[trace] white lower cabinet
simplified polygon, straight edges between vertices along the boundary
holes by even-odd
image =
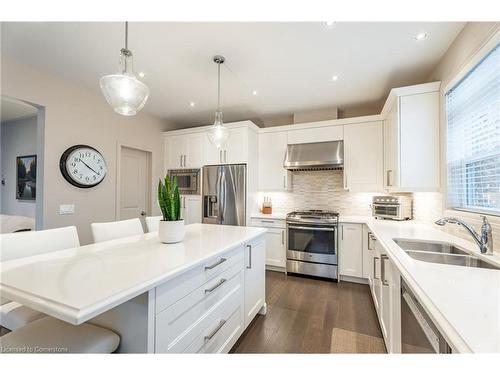
[[[376,239],[372,234],[373,248],[373,275],[371,287],[374,303],[384,340],[388,353],[401,353],[401,342],[400,329],[401,325],[400,308],[400,276],[395,266],[391,261],[384,248]]]
[[[266,238],[266,247],[265,252],[266,256],[265,263],[270,269],[279,271],[280,270],[286,271],[286,225],[285,220],[274,219],[252,218],[252,226],[265,228],[267,229]]]
[[[245,301],[244,305],[245,319],[245,328],[247,327],[259,311],[263,308],[265,301],[265,251],[266,243],[264,238],[260,238],[260,239],[245,245]]]
[[[181,195],[181,216],[185,221],[185,225],[196,223],[202,223],[202,199],[200,195]]]
[[[363,226],[360,224],[353,224],[343,223],[340,227],[339,250],[339,257],[338,261],[339,265],[339,272],[341,276],[348,276],[362,278],[363,276]]]
[[[156,310],[155,321],[155,353],[227,353],[236,342],[250,322],[265,304],[265,285],[264,262],[265,238],[261,236],[244,246],[241,245],[157,287],[155,291]]]

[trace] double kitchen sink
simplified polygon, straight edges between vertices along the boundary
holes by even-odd
[[[461,266],[492,269],[500,270],[500,267],[485,261],[449,243],[439,243],[435,242],[419,241],[400,239],[394,239],[394,242],[406,252],[411,257],[417,260],[427,262]]]

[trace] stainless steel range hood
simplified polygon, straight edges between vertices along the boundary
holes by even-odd
[[[299,144],[292,144],[287,146],[287,150],[284,162],[284,168],[288,170],[309,170],[332,169],[341,169],[343,166],[344,155],[343,154],[343,141],[332,141],[328,142],[324,142]]]

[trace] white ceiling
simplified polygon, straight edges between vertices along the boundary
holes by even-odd
[[[1,122],[9,121],[24,118],[35,116],[37,113],[37,109],[30,105],[20,101],[4,97],[0,97],[0,114]]]
[[[211,123],[216,102],[216,66],[212,61],[212,55],[222,54],[227,58],[222,70],[222,103],[225,122],[246,119],[262,119],[304,111],[336,107],[343,109],[368,107],[379,109],[390,88],[423,82],[428,76],[465,24],[445,22],[439,23],[337,23],[332,27],[319,23],[129,23],[129,47],[134,54],[135,71],[144,71],[146,75],[144,79],[152,93],[143,111],[186,127]],[[99,76],[117,71],[119,50],[123,47],[124,28],[122,23],[40,23],[2,23],[2,54],[97,90]],[[416,41],[413,36],[422,31],[429,33],[425,41]],[[338,82],[332,82],[331,75],[338,75]],[[258,90],[258,96],[252,96],[252,90]],[[192,109],[189,105],[190,101],[197,103]]]

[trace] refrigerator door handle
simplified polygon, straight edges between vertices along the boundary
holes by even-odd
[[[222,167],[221,170],[221,182],[220,197],[221,207],[220,214],[221,224],[224,224],[225,218],[226,202],[227,198],[226,183],[226,176],[225,171]]]
[[[221,224],[222,222],[221,215],[222,217],[222,169],[219,167],[217,171],[216,194],[217,198],[218,213],[217,214],[217,224]]]

